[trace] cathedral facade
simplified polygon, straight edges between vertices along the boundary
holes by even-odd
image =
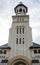
[[[9,31],[9,35],[8,44],[7,44],[0,46],[0,65],[40,65],[40,45],[32,42],[32,30],[30,26],[29,25],[29,15],[27,14],[28,10],[28,8],[21,2],[14,8],[15,14],[16,15],[12,16],[12,23],[11,27]]]

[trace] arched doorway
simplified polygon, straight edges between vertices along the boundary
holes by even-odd
[[[21,59],[18,59],[14,61],[15,62],[10,65],[29,65],[25,60]]]
[[[9,61],[7,65],[32,65],[31,60],[24,56],[17,56],[15,57],[14,57]]]

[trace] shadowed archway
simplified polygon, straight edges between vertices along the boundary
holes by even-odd
[[[31,61],[27,58],[24,56],[17,56],[13,58],[8,62],[8,65],[31,65]]]
[[[12,65],[29,65],[25,60],[18,58],[20,59],[16,59],[13,64],[12,62]]]

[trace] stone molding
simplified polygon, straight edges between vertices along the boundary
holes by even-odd
[[[15,60],[20,59],[26,60],[25,61],[29,64],[27,65],[32,65],[32,64],[31,60],[24,56],[17,56],[13,57],[13,58],[9,60],[7,65],[13,65],[11,64],[15,62]]]

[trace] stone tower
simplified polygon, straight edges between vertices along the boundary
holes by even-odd
[[[10,54],[9,57],[9,61],[8,65],[31,65],[31,56],[29,47],[32,45],[32,40],[31,27],[29,25],[29,15],[27,14],[28,10],[28,9],[21,1],[14,9],[14,10],[16,14],[15,16],[12,16],[12,25],[9,31],[9,39],[8,43],[11,48]]]

